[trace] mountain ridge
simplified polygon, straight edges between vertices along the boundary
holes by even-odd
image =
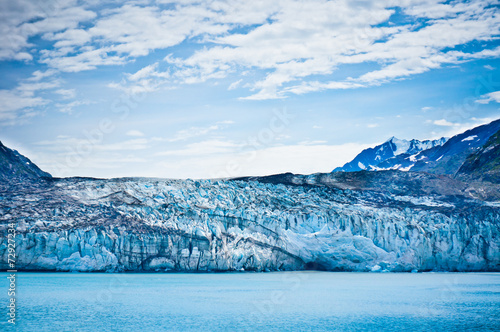
[[[371,148],[366,149],[359,153],[354,159],[343,166],[335,168],[332,172],[349,172],[363,170],[373,171],[390,170],[395,170],[434,173],[435,174],[444,174],[452,176],[456,175],[462,165],[466,160],[468,156],[480,149],[488,140],[493,135],[500,129],[500,119],[478,126],[456,135],[448,139],[444,138],[432,141],[404,140],[395,140],[400,145],[397,149],[389,144],[394,144],[395,138],[392,137],[384,143]],[[426,142],[426,145],[418,145],[414,148],[411,144],[413,142]],[[387,153],[384,152],[388,147],[390,151]],[[405,150],[401,153],[396,153],[403,150]]]
[[[42,170],[29,159],[21,154],[17,151],[6,147],[0,140],[0,179],[7,181],[19,181],[25,179],[31,179],[31,180],[43,178],[48,178],[53,177],[49,173]]]
[[[372,148],[368,148],[362,151],[351,161],[340,167],[335,168],[333,172],[343,171],[348,172],[366,170],[378,170],[377,165],[392,158],[402,155],[414,154],[420,152],[429,148],[444,144],[448,138],[442,138],[434,140],[425,140],[421,141],[416,139],[409,140],[399,139],[393,136],[381,144],[380,144]]]

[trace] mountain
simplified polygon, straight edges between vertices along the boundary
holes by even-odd
[[[488,124],[482,125],[455,136],[449,139],[442,138],[434,141],[425,141],[421,142],[417,140],[406,141],[392,138],[383,144],[375,147],[364,150],[350,162],[340,168],[336,168],[334,172],[341,171],[348,172],[357,171],[364,169],[372,171],[393,170],[411,171],[453,175],[456,174],[469,155],[474,153],[483,147],[491,136],[500,130],[500,120],[496,120]]]
[[[45,177],[52,177],[49,173],[43,171],[36,165],[27,158],[15,150],[9,149],[0,142],[0,178],[4,181],[17,181],[25,179],[39,179]]]
[[[443,138],[436,140],[429,140],[421,141],[414,139],[410,141],[398,139],[394,137],[392,137],[384,143],[373,148],[369,148],[364,150],[359,154],[350,162],[346,163],[343,167],[338,167],[332,171],[335,172],[350,172],[364,170],[380,170],[378,165],[385,161],[401,155],[407,156],[437,146],[439,146],[445,143],[447,139]],[[394,169],[388,166],[383,169]]]
[[[466,131],[451,138],[442,146],[426,150],[415,156],[416,161],[414,165],[411,169],[413,171],[420,171],[438,174],[446,174],[453,175],[457,173],[469,155],[473,154],[480,150],[487,142],[491,136],[495,134],[500,128],[500,119],[487,124],[482,125]]]
[[[500,130],[489,138],[485,145],[475,152],[469,155],[458,171],[457,177],[469,176],[474,179],[496,183],[500,183]]]

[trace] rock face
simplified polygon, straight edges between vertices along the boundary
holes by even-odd
[[[469,156],[475,153],[482,148],[495,133],[500,130],[500,119],[472,129],[451,138],[442,146],[423,151],[415,157],[417,161],[411,169],[413,171],[421,171],[430,173],[455,175]]]
[[[43,171],[36,165],[27,158],[16,151],[4,146],[0,141],[0,180],[12,182],[15,181],[23,181],[28,179],[32,180],[44,177],[52,177],[49,173]]]
[[[405,194],[403,180],[392,184],[400,189],[381,192],[345,188],[354,184],[327,175],[301,176],[288,175],[274,177],[272,181],[261,178],[220,181],[165,180],[136,178],[103,180],[82,178],[50,179],[21,184],[1,183],[0,188],[0,233],[4,234],[0,239],[1,269],[7,269],[7,223],[15,223],[17,230],[16,269],[21,270],[96,271],[221,271],[246,270],[264,271],[310,269],[361,271],[428,271],[500,271],[500,204],[474,198],[457,188],[462,195],[449,195],[436,189],[422,190],[420,195]]]
[[[500,183],[500,130],[489,138],[486,144],[473,154],[469,155],[461,167],[458,172],[457,177],[469,176],[473,178],[494,183]]]

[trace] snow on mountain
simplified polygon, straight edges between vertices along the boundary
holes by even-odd
[[[455,136],[449,139],[443,138],[436,140],[428,140],[424,141],[414,140],[409,141],[397,139],[393,137],[384,143],[373,148],[365,149],[350,162],[341,167],[336,168],[333,172],[343,171],[344,172],[350,172],[363,170],[376,171],[386,170],[417,171],[421,171],[438,174],[447,174],[452,175],[456,174],[468,156],[472,154],[482,147],[493,134],[500,130],[500,120],[496,120],[488,124],[482,125]],[[361,163],[364,167],[360,167]]]
[[[443,138],[436,140],[430,140],[420,141],[415,139],[411,140],[397,139],[396,137],[392,137],[381,145],[370,148],[364,150],[354,158],[351,162],[347,163],[342,167],[338,167],[332,171],[335,172],[341,171],[346,172],[365,170],[400,169],[406,167],[399,163],[392,163],[380,168],[380,164],[392,158],[402,155],[414,155],[424,150],[444,144],[447,139]]]
[[[468,156],[478,151],[486,144],[490,137],[500,130],[500,119],[487,124],[482,125],[466,131],[451,138],[444,144],[421,152],[417,157],[417,161],[411,169],[413,171],[422,171],[430,173],[455,175],[466,160]]]

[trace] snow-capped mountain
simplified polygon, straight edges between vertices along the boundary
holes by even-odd
[[[388,167],[380,168],[378,165],[385,161],[400,155],[411,155],[430,148],[443,145],[447,139],[443,138],[436,140],[429,140],[421,141],[414,139],[409,141],[392,137],[382,144],[378,145],[373,148],[369,148],[364,150],[359,154],[350,162],[346,163],[343,167],[338,167],[332,171],[335,172],[341,171],[346,172],[365,170],[395,169],[394,168]]]
[[[455,136],[449,139],[443,138],[432,141],[423,141],[413,140],[409,141],[392,138],[383,144],[375,147],[364,150],[350,162],[339,168],[334,169],[334,172],[340,171],[349,172],[362,170],[377,171],[384,170],[421,171],[438,174],[447,174],[452,175],[456,174],[468,156],[480,149],[488,140],[493,135],[500,129],[500,120],[496,120],[488,124],[482,125]]]
[[[466,131],[451,138],[442,146],[426,150],[414,156],[415,163],[411,170],[414,171],[421,171],[438,174],[447,174],[452,175],[456,174],[466,160],[468,156],[478,151],[486,144],[490,137],[500,130],[500,119],[484,125],[482,125]]]
[[[394,171],[374,172],[343,172],[307,175],[280,174],[267,177],[201,181],[132,178],[112,179],[25,177],[23,181],[0,181],[0,234],[0,269],[7,270],[8,254],[7,236],[10,223],[16,225],[16,266],[17,270],[64,271],[236,271],[243,270],[266,271],[312,269],[359,271],[500,271],[500,185],[479,182],[469,183],[443,175]]]

